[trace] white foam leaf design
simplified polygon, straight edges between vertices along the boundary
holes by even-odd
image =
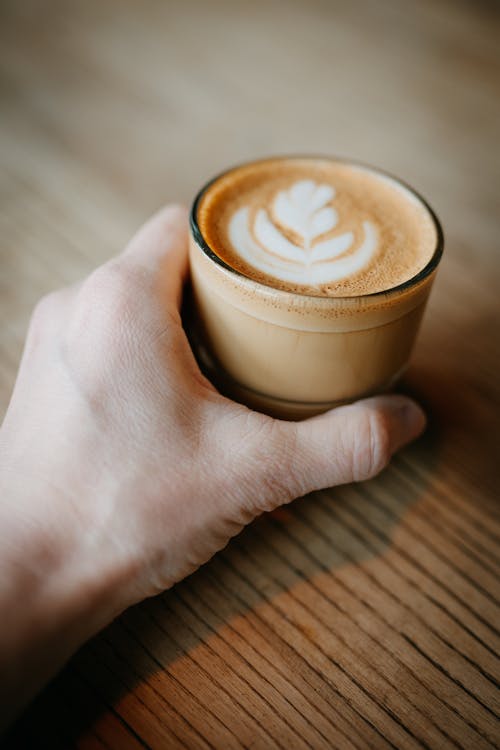
[[[263,247],[269,248],[269,251],[273,254],[292,259],[300,263],[305,262],[303,249],[298,247],[287,239],[275,226],[270,220],[267,213],[264,209],[257,210],[254,226],[255,237]]]
[[[242,207],[233,214],[228,226],[230,242],[241,257],[258,270],[283,280],[301,284],[323,284],[342,279],[360,271],[371,262],[378,245],[378,236],[375,226],[369,221],[362,221],[357,233],[363,237],[358,247],[351,251],[356,236],[352,230],[339,235],[326,236],[338,223],[337,211],[329,204],[335,196],[335,188],[326,184],[318,184],[311,180],[299,180],[287,190],[282,190],[277,193],[270,209],[260,208],[252,214],[248,207]]]
[[[325,207],[314,214],[311,218],[309,223],[310,229],[310,239],[313,239],[322,234],[324,234],[334,228],[337,222],[337,218],[336,213],[332,207]]]
[[[354,236],[352,232],[346,232],[346,233],[326,240],[322,242],[318,242],[313,248],[311,254],[311,262],[328,261],[332,260],[346,251],[352,244],[354,240]]]
[[[329,231],[334,228],[337,222],[337,215],[334,209],[325,205],[333,199],[335,193],[334,188],[326,184],[318,185],[309,179],[296,182],[289,190],[279,192],[273,204],[273,214],[280,225],[291,230],[300,237],[304,249],[308,250],[312,242],[316,237]]]

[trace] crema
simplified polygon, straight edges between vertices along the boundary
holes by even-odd
[[[333,160],[298,158],[264,160],[230,170],[212,183],[199,202],[197,219],[201,231],[208,245],[225,263],[244,275],[279,289],[321,296],[356,296],[390,289],[412,278],[429,262],[436,244],[436,228],[424,205],[398,181],[368,168]]]

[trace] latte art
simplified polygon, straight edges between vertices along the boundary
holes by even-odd
[[[356,244],[354,231],[335,232],[338,222],[338,213],[331,204],[336,195],[332,185],[317,183],[308,179],[295,182],[288,189],[277,192],[269,209],[259,208],[253,213],[247,205],[237,210],[229,221],[228,232],[229,239],[235,251],[250,265],[259,271],[287,282],[316,285],[330,283],[350,276],[368,267],[377,248],[378,241],[376,227],[368,220],[362,221],[362,238],[360,243]]]
[[[214,180],[202,194],[196,206],[196,219],[201,233],[210,250],[230,268],[269,287],[315,296],[347,297],[374,293],[392,288],[415,276],[429,260],[436,245],[436,231],[427,209],[415,195],[396,180],[366,168],[333,160],[308,158],[291,158],[258,161],[230,170]]]

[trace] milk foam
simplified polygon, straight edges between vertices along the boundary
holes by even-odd
[[[235,211],[229,221],[228,236],[235,252],[247,263],[258,271],[286,282],[315,285],[331,283],[354,275],[368,267],[380,244],[376,226],[370,220],[361,220],[361,226],[339,233],[335,231],[339,218],[333,203],[336,189],[330,184],[319,184],[309,178],[291,183],[289,188],[277,192],[270,205],[251,211],[247,205]],[[362,240],[355,243],[355,237],[360,235]]]
[[[416,276],[430,260],[438,242],[436,227],[428,209],[414,193],[396,180],[369,168],[328,159],[301,157],[256,161],[228,171],[209,184],[199,199],[195,217],[207,246],[227,265],[243,275],[275,288],[307,295],[345,297],[369,294],[393,288]]]

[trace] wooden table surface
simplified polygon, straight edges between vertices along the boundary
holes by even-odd
[[[405,387],[422,400],[431,418],[427,435],[396,458],[388,470],[371,482],[316,493],[256,522],[205,567],[172,590],[129,611],[82,650],[30,708],[10,735],[11,747],[142,748],[459,748],[478,750],[499,746],[499,508],[499,336],[499,235],[500,12],[495,2],[368,0],[177,1],[79,0],[74,2],[13,0],[1,3],[0,18],[0,253],[0,411],[8,404],[31,308],[43,292],[73,281],[119,250],[138,224],[167,200],[187,201],[209,176],[234,162],[272,153],[311,152],[349,155],[382,166],[406,179],[426,196],[442,218],[447,239],[445,255]]]

